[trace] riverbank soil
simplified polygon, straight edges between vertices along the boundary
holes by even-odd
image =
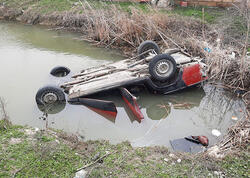
[[[82,142],[77,136],[69,135],[59,131],[54,131],[50,130],[44,131],[18,126],[13,126],[2,119],[0,122],[0,177],[73,177],[78,170],[83,167],[89,177],[164,177],[168,176],[179,177],[200,177],[215,176],[238,177],[245,177],[249,176],[249,153],[243,150],[239,152],[231,154],[222,159],[216,159],[204,154],[189,155],[191,154],[170,153],[165,147],[132,148],[130,144],[126,142],[116,145],[112,145],[105,141],[92,141]]]

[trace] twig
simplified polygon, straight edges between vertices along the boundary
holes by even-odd
[[[15,178],[17,173],[18,173],[24,169],[26,167],[23,167],[19,169],[13,174],[13,178]]]
[[[113,151],[115,152],[111,152],[107,153],[103,156],[93,162],[82,167],[76,170],[78,171],[75,172],[81,171],[79,170],[85,169],[97,163],[98,162],[111,154],[113,154],[117,152],[118,151]]]

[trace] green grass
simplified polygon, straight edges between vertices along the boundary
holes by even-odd
[[[106,2],[101,4],[110,5],[114,5],[119,8],[123,10],[123,11],[130,12],[131,12],[131,7],[133,7],[139,10],[141,10],[145,12],[148,12],[150,7],[146,4],[135,3],[131,2]],[[94,6],[96,5],[94,4],[93,4]],[[100,7],[102,7],[101,5]]]
[[[70,10],[73,6],[73,2],[74,3],[77,1],[75,0],[40,0],[36,5],[36,6],[39,10],[40,7],[42,13],[48,13],[57,11],[57,12]]]
[[[78,0],[35,0],[31,1],[25,0],[0,0],[0,3],[5,3],[6,6],[14,7],[19,8],[26,9],[31,6],[42,13],[47,14],[45,13],[57,12],[66,11],[72,9],[76,7],[81,7],[81,5]],[[144,4],[129,2],[103,2],[95,0],[88,0],[86,1],[92,8],[99,9],[108,8],[112,5],[113,5],[122,10],[127,12],[131,12],[131,7],[147,12],[149,8],[148,4]],[[83,13],[83,10],[79,10],[82,11]]]
[[[228,156],[221,162],[222,168],[224,168],[231,177],[250,177],[250,171],[249,173],[250,163],[249,154],[247,151],[236,156]],[[249,171],[246,171],[247,170]]]
[[[175,14],[177,14],[183,16],[192,17],[197,18],[202,20],[203,16],[202,9],[202,7],[184,7],[176,6],[173,11],[165,11],[166,13]],[[213,9],[205,7],[203,7],[204,9],[204,20],[209,23],[214,23],[215,21],[218,17],[223,15],[223,10],[219,9]],[[164,11],[163,9],[162,12],[164,12]]]
[[[15,7],[25,9],[32,6],[35,10],[40,12],[44,14],[48,13],[66,11],[71,10],[77,8],[79,13],[84,13],[83,9],[79,8],[81,5],[78,0],[35,0],[31,1],[25,0],[0,0],[0,3],[4,1],[6,5],[11,7]],[[86,1],[92,8],[99,9],[107,9],[109,8],[113,5],[125,12],[131,13],[131,9],[132,7],[142,11],[146,13],[150,12],[150,5],[130,2],[105,2],[94,0],[88,0]],[[159,10],[160,13],[177,14],[182,16],[186,16],[191,17],[202,19],[202,7],[185,7],[187,8],[177,6],[172,10]],[[217,18],[223,14],[223,10],[219,9],[213,9],[204,7],[205,11],[204,16],[206,22],[210,23],[214,23]]]
[[[176,158],[170,157],[168,149],[164,147],[136,148],[132,148],[128,142],[124,142],[113,146],[106,141],[89,141],[81,144],[85,147],[76,147],[71,143],[72,139],[61,139],[60,135],[65,133],[56,131],[38,132],[32,136],[27,134],[25,130],[30,128],[9,125],[8,127],[0,127],[0,177],[11,177],[15,175],[17,177],[73,177],[77,169],[94,161],[95,155],[99,155],[99,158],[109,152],[111,154],[104,158],[102,162],[95,164],[87,169],[91,177],[196,177],[200,177],[215,176],[214,171],[222,172],[225,176],[242,177],[247,177],[249,166],[249,155],[247,151],[242,151],[237,155],[231,155],[222,160],[218,160],[198,155],[191,155],[175,154]],[[17,138],[21,141],[14,143],[9,143],[13,138]],[[176,162],[178,158],[182,159],[180,163]],[[4,124],[0,119],[0,126]],[[168,161],[164,160],[165,157]]]

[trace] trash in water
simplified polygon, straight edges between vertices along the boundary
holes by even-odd
[[[221,132],[215,129],[212,130],[212,135],[219,137],[221,134]]]
[[[203,49],[209,53],[211,52],[211,49],[207,47]]]
[[[200,143],[204,146],[208,146],[209,142],[208,138],[205,136],[191,136],[192,138]],[[191,139],[187,138],[185,139],[189,140]]]
[[[239,119],[237,117],[233,116],[232,115],[232,120],[237,121]]]
[[[172,140],[171,139],[170,143],[174,151],[187,152],[192,153],[196,153],[201,151],[205,148],[200,144],[200,142],[194,139],[190,136],[188,137]]]

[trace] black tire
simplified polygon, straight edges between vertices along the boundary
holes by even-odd
[[[62,66],[56,66],[58,67],[54,67],[51,71],[50,74],[56,77],[63,77],[67,76],[70,72],[70,69],[66,67]]]
[[[156,56],[150,61],[149,66],[149,72],[153,79],[155,79],[158,81],[165,81],[171,78],[176,72],[176,62],[174,59],[174,58],[167,54],[161,54]]]
[[[148,40],[143,42],[142,42],[138,48],[138,56],[139,54],[141,59],[142,59],[148,56],[148,53],[144,54],[143,53],[151,49],[152,49],[158,54],[160,53],[160,49],[158,45],[154,42],[150,40]]]
[[[52,86],[45,86],[47,87],[40,88],[37,93],[36,96],[36,101],[38,105],[50,105],[62,102],[65,102],[65,95],[63,91],[60,88]]]

